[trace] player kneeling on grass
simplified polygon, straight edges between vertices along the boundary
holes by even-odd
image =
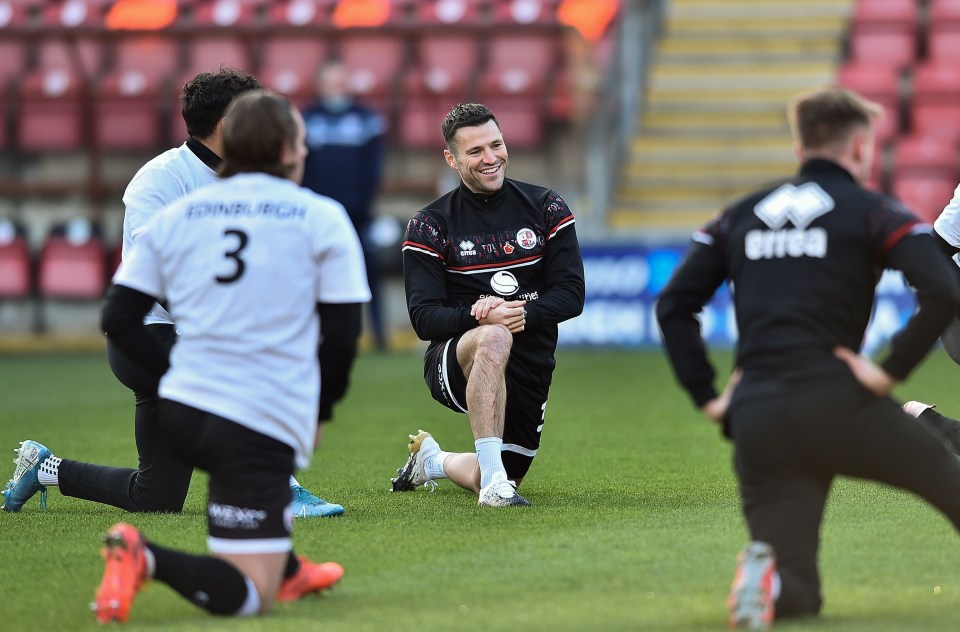
[[[409,222],[402,248],[406,296],[410,320],[419,338],[431,341],[424,358],[424,376],[433,398],[451,410],[467,414],[477,452],[445,453],[427,431],[411,437],[408,460],[392,480],[392,491],[410,491],[444,477],[477,494],[479,506],[526,506],[530,503],[516,491],[538,452],[548,393],[554,367],[559,323],[580,314],[584,304],[584,272],[573,215],[564,200],[550,189],[505,178],[509,156],[499,124],[492,111],[480,104],[457,104],[442,123],[445,161],[461,178],[459,186],[418,212]]]
[[[930,502],[960,530],[960,463],[945,447],[943,438],[910,417],[888,393],[920,363],[960,305],[960,290],[946,258],[934,248],[927,228],[897,201],[864,188],[874,156],[873,122],[882,109],[841,88],[822,88],[794,99],[789,112],[802,165],[794,179],[747,194],[695,234],[690,249],[659,297],[657,315],[669,357],[679,381],[705,416],[722,425],[734,444],[734,464],[752,542],[741,553],[728,602],[731,626],[765,630],[776,619],[819,614],[823,602],[817,561],[821,524],[832,481],[840,475],[874,480],[911,491]],[[917,294],[918,309],[892,340],[889,356],[879,365],[857,353],[871,314],[878,270],[899,269]],[[738,378],[719,396],[696,316],[718,287],[727,280],[735,286]]]
[[[361,305],[369,298],[360,243],[342,206],[297,186],[306,153],[303,120],[284,98],[256,90],[234,99],[224,118],[224,180],[182,197],[150,220],[114,278],[102,316],[102,328],[119,347],[146,368],[161,374],[159,430],[178,459],[209,474],[207,512],[210,556],[191,555],[158,546],[128,524],[116,524],[107,534],[103,554],[107,566],[93,606],[100,622],[127,620],[136,593],[149,577],[163,582],[202,608],[217,614],[243,616],[266,612],[275,600],[286,601],[333,586],[344,572],[337,563],[316,564],[292,553],[289,479],[296,466],[307,467],[312,453],[321,384],[317,352],[321,316],[328,315],[340,328],[329,335],[358,337]],[[143,317],[158,299],[168,305],[181,333],[168,362],[143,324]]]

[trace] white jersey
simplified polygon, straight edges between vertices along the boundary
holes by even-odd
[[[123,227],[122,258],[126,259],[136,237],[151,218],[169,204],[196,189],[217,182],[217,173],[208,166],[185,144],[156,156],[140,168],[126,188],[122,200],[125,206]],[[143,320],[146,324],[173,323],[171,315],[157,303]]]
[[[156,215],[138,235],[134,246],[113,279],[116,283],[167,301],[180,334],[171,354],[171,367],[160,382],[159,395],[228,419],[293,447],[299,469],[309,465],[316,428],[320,387],[318,356],[319,324],[316,303],[358,303],[370,300],[361,245],[343,206],[280,178],[259,173],[238,175],[190,193]]]

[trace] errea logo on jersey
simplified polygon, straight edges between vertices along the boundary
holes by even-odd
[[[755,206],[754,212],[771,230],[753,229],[746,234],[744,244],[746,257],[751,260],[804,256],[822,258],[827,255],[827,231],[821,227],[807,228],[812,221],[834,209],[835,202],[818,184],[810,182],[799,186],[785,184],[774,191]],[[783,229],[788,221],[794,225],[793,229]]]
[[[472,241],[468,240],[463,240],[458,244],[460,249],[460,254],[463,256],[475,256],[477,253],[475,249],[475,245]]]

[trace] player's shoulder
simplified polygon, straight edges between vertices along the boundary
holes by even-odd
[[[128,193],[159,187],[179,186],[186,192],[199,185],[207,184],[216,180],[216,174],[193,154],[191,150],[185,144],[178,147],[168,149],[147,162],[137,172],[126,189]]]

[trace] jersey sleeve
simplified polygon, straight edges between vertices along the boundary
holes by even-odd
[[[955,248],[960,248],[960,185],[955,190],[952,198],[934,222],[934,230],[939,234],[942,239]]]
[[[695,404],[700,407],[718,395],[714,387],[715,371],[708,358],[697,316],[729,274],[724,253],[729,215],[725,213],[718,218],[693,234],[691,244],[683,259],[658,297],[656,312],[668,357],[678,381],[687,390]]]
[[[546,245],[544,257],[546,285],[538,300],[527,304],[527,323],[531,328],[542,324],[556,324],[579,315],[583,310],[585,298],[585,284],[583,263],[575,228],[574,215],[562,197],[551,191],[546,198],[544,211],[547,229]]]
[[[163,280],[159,255],[155,240],[160,229],[159,221],[150,221],[141,233],[141,237],[123,259],[119,268],[113,278],[113,283],[130,288],[151,296],[160,301],[165,297],[165,286]]]
[[[186,186],[171,170],[154,168],[140,173],[128,186],[123,195],[123,202],[125,207],[124,218],[124,256],[132,243],[145,228],[151,218],[161,210],[187,193]]]
[[[457,335],[477,326],[477,322],[466,308],[447,306],[446,277],[445,264],[448,238],[445,230],[436,219],[422,210],[409,221],[402,246],[403,273],[408,311],[412,326],[421,340],[439,340]]]
[[[342,206],[331,202],[329,206],[329,212],[323,214],[322,225],[315,226],[314,235],[318,240],[315,245],[318,266],[316,291],[318,303],[360,303],[369,301],[371,297],[366,274],[364,257],[358,236]]]
[[[870,234],[877,256],[881,259],[885,258],[898,242],[905,237],[921,229],[922,223],[904,205],[892,198],[884,197],[877,208],[870,216]]]

